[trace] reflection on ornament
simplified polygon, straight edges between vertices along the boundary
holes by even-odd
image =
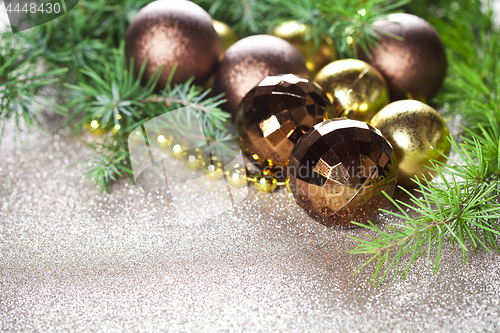
[[[270,193],[274,191],[277,187],[277,180],[274,175],[274,174],[267,172],[261,172],[255,177],[253,182],[256,189],[260,191],[262,193]]]
[[[312,37],[312,30],[310,26],[294,21],[288,21],[281,24],[274,29],[271,34],[287,41],[293,45],[301,54],[304,58],[307,67],[312,75],[316,74],[319,70],[331,62],[337,59],[337,54],[333,40],[329,36],[324,36],[321,41],[316,42]]]
[[[187,148],[188,144],[186,140],[184,138],[178,137],[172,141],[172,142],[169,148],[170,148],[170,152],[173,157],[180,160],[183,159],[186,153]]]
[[[353,59],[346,59],[333,62],[322,69],[316,76],[314,80],[321,86],[331,101],[335,110],[343,116],[353,119],[364,121],[368,121],[383,107],[389,103],[389,96],[386,83],[381,74],[374,68],[368,64],[362,61]]]
[[[248,179],[246,171],[246,169],[243,165],[237,164],[235,164],[228,170],[227,175],[227,179],[230,185],[231,185],[237,188],[243,187],[247,185]]]
[[[384,136],[392,145],[399,162],[398,172],[399,176],[399,184],[408,187],[412,187],[417,185],[410,179],[416,176],[430,179],[437,173],[428,174],[432,171],[426,166],[431,166],[430,160],[437,160],[445,163],[450,152],[450,142],[448,141],[449,131],[446,124],[443,119],[434,109],[427,105],[418,101],[412,100],[404,100],[391,103],[381,110],[371,121],[371,125],[380,130]]]
[[[224,57],[217,67],[214,85],[214,94],[224,93],[228,103],[223,104],[223,109],[232,113],[234,121],[240,103],[244,96],[261,81],[267,76],[272,75],[291,73],[308,78],[309,73],[305,65],[304,60],[298,51],[289,43],[275,36],[263,35],[256,35],[241,39],[229,48],[226,52]]]
[[[406,99],[409,92],[416,100],[426,101],[420,96],[424,95],[428,100],[434,96],[440,87],[445,76],[447,63],[445,49],[437,33],[431,25],[425,20],[413,15],[404,13],[395,13],[387,16],[387,20],[376,21],[373,25],[374,30],[379,32],[378,45],[369,49],[370,57],[358,46],[359,59],[366,61],[379,70],[387,81],[392,100]],[[394,35],[402,37],[398,39],[393,38]]]
[[[177,65],[172,81],[173,85],[183,83],[193,76],[195,77],[194,84],[202,84],[209,78],[215,67],[221,51],[221,43],[218,35],[213,26],[211,16],[197,5],[189,1],[154,1],[141,9],[128,27],[125,38],[125,51],[128,63],[134,57],[134,72],[137,76],[141,67],[147,57],[147,63],[142,81],[146,83],[160,66],[164,66],[157,85],[157,89],[164,89],[173,67]]]
[[[203,163],[203,171],[204,173],[207,177],[208,178],[212,180],[217,180],[223,177],[224,173],[223,164],[220,158],[216,156],[212,156],[208,161],[206,159]]]
[[[269,76],[263,80],[245,96],[240,106],[236,122],[240,143],[245,154],[255,161],[260,163],[261,168],[265,167],[276,168],[285,168],[288,163],[292,151],[300,137],[313,126],[323,120],[327,112],[333,112],[329,101],[319,86],[303,78],[290,74],[277,76]]]
[[[202,168],[203,160],[203,151],[199,148],[193,148],[195,149],[190,149],[185,153],[184,158],[185,165],[191,170],[194,171],[198,170]]]
[[[231,27],[225,23],[222,22],[217,20],[213,20],[213,26],[219,37],[221,41],[222,49],[221,56],[220,54],[219,60],[221,60],[223,56],[223,53],[233,44],[238,41],[238,37]]]
[[[292,154],[289,168],[290,188],[297,203],[313,218],[328,227],[335,225],[344,226],[352,226],[351,221],[363,223],[377,215],[378,210],[386,201],[383,191],[392,196],[396,183],[397,162],[391,146],[378,130],[363,122],[344,118],[336,118],[327,120],[315,126],[300,139]]]

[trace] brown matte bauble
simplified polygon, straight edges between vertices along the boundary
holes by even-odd
[[[172,81],[172,85],[182,83],[194,76],[194,84],[203,84],[209,77],[215,68],[221,49],[221,43],[218,35],[213,26],[211,16],[199,6],[189,1],[170,1],[160,0],[151,3],[141,9],[127,29],[125,39],[126,43],[125,48],[127,62],[134,58],[134,74],[138,74],[142,64],[147,56],[147,63],[142,82],[147,82],[158,67],[164,65],[163,69],[157,85],[158,89],[163,89],[173,68],[177,65]]]
[[[450,133],[446,124],[440,114],[431,107],[419,101],[413,100],[401,100],[389,104],[373,117],[370,124],[381,131],[384,136],[392,145],[399,163],[398,169],[399,179],[398,183],[403,186],[408,187],[413,187],[417,185],[411,179],[416,177],[423,178],[432,179],[437,173],[428,168],[432,165],[431,160],[436,160],[445,163],[450,152],[451,146],[448,138]]]
[[[226,52],[224,57],[217,67],[214,86],[214,92],[217,94],[224,93],[228,103],[223,104],[223,109],[230,112],[233,116],[233,120],[235,119],[239,104],[245,95],[254,87],[267,76],[281,74],[295,74],[309,79],[309,73],[306,67],[304,60],[298,51],[289,43],[284,40],[274,36],[266,35],[256,35],[241,39],[230,47]]]
[[[359,58],[371,64],[381,72],[387,81],[392,100],[405,99],[423,99],[422,95],[427,99],[432,98],[440,87],[445,76],[447,63],[444,47],[437,33],[431,25],[425,20],[413,15],[403,13],[389,14],[387,20],[374,22],[374,29],[379,30],[380,46],[369,48],[371,58],[358,46]],[[402,41],[387,35],[388,33],[402,37]]]
[[[244,97],[239,109],[236,121],[236,126],[239,136],[240,143],[245,154],[252,160],[259,163],[261,167],[281,168],[284,172],[290,158],[292,151],[300,137],[316,124],[323,121],[327,113],[331,111],[331,103],[319,86],[306,79],[298,77],[292,74],[270,76],[265,78]]]

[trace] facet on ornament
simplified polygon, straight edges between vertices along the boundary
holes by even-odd
[[[278,168],[286,168],[292,152],[298,140],[305,133],[314,125],[323,121],[326,114],[333,111],[329,101],[319,86],[306,79],[290,74],[285,75],[271,76],[264,79],[245,96],[240,106],[236,122],[236,126],[242,150],[250,160],[258,163],[262,169],[266,167],[271,169]]]
[[[298,205],[304,209],[311,217],[328,227],[335,225],[340,226],[352,226],[351,221],[365,223],[377,215],[378,209],[386,204],[387,200],[383,192],[392,195],[396,186],[397,176],[397,161],[391,146],[378,130],[364,122],[343,118],[336,118],[327,120],[315,126],[301,138],[293,151],[288,170],[290,180],[289,184],[292,193]]]

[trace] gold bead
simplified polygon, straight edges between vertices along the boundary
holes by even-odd
[[[287,21],[276,27],[271,33],[273,35],[281,38],[292,44],[301,54],[305,60],[306,66],[313,76],[323,67],[329,63],[337,59],[337,55],[334,43],[330,37],[324,35],[317,45],[314,39],[309,37],[311,34],[311,27],[296,21]]]
[[[267,173],[267,174],[263,172],[258,175],[254,178],[254,185],[260,192],[265,193],[270,193],[274,191],[277,187],[277,180],[272,173]]]
[[[285,181],[285,185],[287,189],[288,192],[291,193],[292,193],[290,186],[290,178],[287,178]]]
[[[183,159],[186,153],[187,149],[187,142],[185,139],[181,138],[176,138],[172,140],[172,143],[169,148],[173,157],[180,160]]]
[[[203,160],[203,151],[199,148],[195,148],[187,151],[186,152],[184,156],[184,160],[185,164],[190,170],[194,171],[198,170],[202,168]]]
[[[89,123],[88,124],[84,124],[83,127],[85,128],[91,133],[97,136],[101,136],[105,134],[106,132],[106,130],[100,126],[100,125],[99,121],[94,119]]]
[[[212,156],[208,161],[206,159],[203,163],[203,172],[205,173],[206,177],[212,180],[217,180],[223,177],[224,173],[223,164],[220,158],[216,156]]]
[[[354,59],[345,59],[332,62],[321,70],[313,80],[321,86],[332,103],[333,104],[335,113],[347,118],[364,121],[368,122],[379,110],[389,103],[389,95],[387,85],[383,77],[380,72],[370,65],[362,61]]]
[[[378,114],[374,116],[370,124],[381,131],[385,138],[389,141],[393,148],[399,163],[398,170],[399,177],[398,184],[407,187],[413,187],[417,184],[410,180],[416,176],[420,178],[424,177],[428,179],[432,178],[429,174],[431,170],[425,166],[431,166],[430,160],[437,160],[442,162],[446,162],[447,158],[442,155],[448,156],[450,152],[450,142],[448,141],[449,131],[445,122],[441,116],[431,107],[421,102],[414,100],[404,100],[391,103],[382,109]],[[432,173],[433,177],[437,173]]]
[[[239,164],[236,164],[230,168],[227,174],[227,179],[230,185],[235,186],[233,187],[239,188],[244,186],[247,185],[248,179],[246,171],[246,169],[243,165]]]

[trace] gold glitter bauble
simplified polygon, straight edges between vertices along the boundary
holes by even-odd
[[[201,169],[203,165],[203,151],[199,148],[195,148],[193,149],[189,149],[184,156],[184,160],[185,164],[190,170],[195,171]]]
[[[223,177],[224,175],[224,166],[220,158],[216,156],[213,156],[209,159],[204,161],[203,164],[203,172],[205,173],[206,177],[212,180],[217,180]]]
[[[308,39],[311,35],[311,27],[296,21],[287,21],[277,26],[271,33],[273,35],[281,38],[292,44],[301,54],[304,58],[307,67],[312,75],[316,74],[319,70],[331,62],[337,59],[337,54],[333,40],[327,36],[323,36],[321,40],[316,45],[316,41],[312,38]]]
[[[232,28],[228,25],[227,24],[217,20],[213,20],[213,26],[219,37],[221,41],[222,49],[222,51],[220,59],[222,59],[223,52],[224,52],[232,45],[238,41],[238,37]]]
[[[378,32],[379,39],[376,46],[369,48],[370,57],[358,46],[359,59],[366,61],[379,70],[387,81],[392,100],[412,98],[428,100],[434,96],[440,87],[446,73],[447,62],[445,49],[437,33],[431,25],[425,20],[413,15],[404,13],[389,14],[387,19],[374,22],[373,29]],[[397,40],[394,35],[402,37]]]
[[[449,131],[445,122],[441,116],[431,107],[421,102],[414,100],[403,100],[394,102],[388,105],[377,114],[373,118],[370,124],[381,131],[385,138],[390,142],[393,147],[399,163],[398,171],[399,177],[399,184],[408,187],[412,187],[417,185],[410,179],[416,176],[430,178],[429,174],[430,170],[425,166],[431,166],[430,160],[434,159],[445,163],[447,159],[440,154],[448,156],[450,152],[450,142],[448,141]]]
[[[352,226],[351,221],[363,223],[377,215],[379,208],[387,202],[383,190],[389,195],[393,194],[396,184],[396,176],[397,162],[391,146],[378,130],[364,122],[343,118],[336,118],[327,120],[315,126],[300,139],[292,154],[288,171],[290,181],[289,185],[296,202],[313,218],[328,227],[335,225],[346,226]]]
[[[333,104],[334,109],[343,116],[352,119],[364,121],[368,121],[383,107],[389,103],[389,96],[387,86],[383,77],[374,67],[362,61],[354,59],[345,59],[332,62],[321,70],[314,79],[323,89]]]
[[[261,81],[266,77],[272,75],[292,73],[309,79],[309,73],[306,67],[304,60],[300,54],[291,44],[280,38],[268,35],[255,35],[241,39],[230,47],[226,52],[222,60],[217,67],[214,85],[214,94],[224,93],[227,102],[221,107],[232,114],[234,121],[240,103],[244,96]]]
[[[274,176],[273,174],[267,174],[263,172],[261,173],[255,177],[253,182],[256,189],[260,191],[262,193],[270,193],[274,191],[277,187],[277,180]]]
[[[230,185],[231,185],[237,188],[243,187],[247,185],[248,181],[247,172],[246,174],[246,169],[243,165],[237,164],[235,164],[228,170],[227,175],[227,179]]]
[[[291,74],[286,75],[270,76],[263,80],[245,96],[240,106],[236,122],[236,126],[242,148],[246,155],[254,160],[259,162],[262,167],[268,165],[273,168],[286,168],[292,151],[300,137],[313,126],[322,121],[328,111],[332,112],[330,102],[318,85],[307,80]]]
[[[128,63],[134,57],[134,74],[138,74],[144,61],[147,56],[147,63],[143,77],[143,83],[147,82],[158,67],[164,65],[157,85],[157,89],[164,89],[171,71],[177,63],[177,67],[171,83],[176,84],[182,83],[195,76],[194,84],[202,84],[209,78],[217,63],[221,50],[221,43],[218,35],[213,26],[211,17],[207,12],[197,5],[189,1],[153,1],[141,9],[127,28],[125,39],[125,51]]]

